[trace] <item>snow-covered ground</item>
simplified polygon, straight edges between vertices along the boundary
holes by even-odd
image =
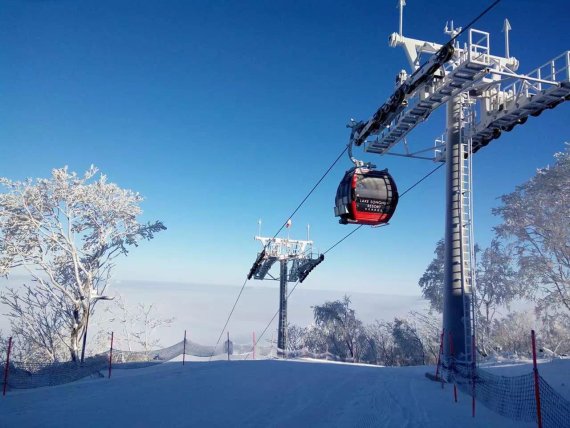
[[[433,371],[433,367],[401,367],[395,368],[307,361],[264,360],[260,361],[240,361],[190,362],[184,366],[178,361],[141,369],[115,370],[111,379],[104,378],[90,379],[57,387],[12,391],[0,401],[0,427],[105,427],[109,426],[136,427],[391,427],[531,427],[536,425],[507,420],[478,404],[476,418],[471,418],[471,398],[459,392],[459,403],[453,403],[452,388],[448,385],[442,390],[441,385],[425,378],[426,371]],[[567,388],[570,372],[570,359],[541,364],[541,373],[556,389]],[[529,365],[503,364],[494,369],[502,374],[529,372]]]

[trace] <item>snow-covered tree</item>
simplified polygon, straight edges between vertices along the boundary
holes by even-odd
[[[0,177],[0,185],[5,189],[0,195],[0,275],[6,275],[15,268],[24,269],[32,280],[23,286],[25,295],[14,289],[3,294],[2,301],[11,309],[10,316],[14,322],[21,322],[30,329],[37,328],[38,304],[45,305],[50,316],[61,317],[66,335],[64,342],[73,361],[77,360],[80,341],[84,333],[88,313],[95,305],[96,297],[103,293],[109,282],[114,260],[121,255],[127,255],[129,246],[136,246],[142,240],[151,240],[156,233],[166,229],[160,221],[141,225],[136,219],[142,212],[139,206],[143,199],[139,194],[108,182],[104,174],[97,175],[97,169],[92,166],[82,177],[68,171],[67,167],[53,170],[50,178],[20,181],[14,181]]]
[[[503,246],[498,238],[494,238],[486,250],[481,251],[478,245],[475,246],[476,262],[476,287],[475,291],[477,316],[479,320],[477,334],[482,351],[485,355],[491,333],[493,320],[498,307],[507,306],[514,300],[522,295],[522,289],[513,266],[513,258],[510,249]],[[444,243],[442,239],[436,244],[435,256],[419,281],[423,296],[429,301],[432,309],[439,312],[443,311],[444,251]]]
[[[492,332],[493,348],[497,351],[511,355],[530,355],[531,345],[531,339],[530,334],[535,325],[535,319],[533,315],[530,311],[525,311],[521,312],[511,312],[506,317],[493,320]]]
[[[304,345],[310,352],[315,353],[323,353],[327,351],[327,338],[324,333],[322,329],[313,324],[308,326],[305,330]]]
[[[443,312],[443,297],[444,275],[444,243],[443,239],[438,241],[434,252],[435,256],[426,269],[419,281],[419,285],[422,291],[423,297],[429,301],[431,308],[439,312]]]
[[[287,342],[287,350],[292,351],[302,349],[305,345],[305,338],[307,334],[307,329],[293,324],[288,323],[286,332]]]
[[[366,329],[369,340],[369,358],[368,362],[379,365],[391,366],[396,365],[396,357],[394,339],[392,334],[393,328],[392,323],[376,320],[375,324],[368,325]]]
[[[480,247],[476,244],[474,249],[477,261],[476,271],[477,277],[477,287],[478,299],[483,298],[478,302],[490,310],[489,316],[495,306],[508,303],[517,296],[520,289],[514,281],[514,271],[512,267],[512,261],[511,254],[503,247],[498,239],[494,239],[488,248],[481,253]],[[436,245],[435,256],[426,269],[419,282],[423,297],[430,302],[430,308],[438,312],[443,312],[444,263],[444,240],[439,240]]]
[[[157,329],[170,326],[174,320],[174,318],[163,318],[158,315],[154,304],[147,305],[140,303],[137,306],[137,313],[136,318],[139,328],[133,335],[135,341],[146,354],[160,345],[160,339],[155,334]]]
[[[522,280],[529,286],[528,293],[531,297],[544,302],[551,307],[559,307],[570,312],[570,146],[565,151],[556,154],[554,165],[538,170],[535,176],[525,183],[516,187],[515,191],[501,197],[502,205],[492,211],[501,217],[504,222],[495,229],[501,238],[512,240],[514,244],[515,252]]]
[[[118,323],[120,332],[117,336],[117,343],[124,348],[127,348],[123,350],[133,351],[133,334],[137,332],[137,325],[136,327],[137,318],[128,306],[123,296],[116,294],[113,304],[106,308],[106,312],[110,314],[111,318],[108,320],[112,323]]]
[[[4,354],[7,353],[8,344],[9,338],[4,335],[2,330],[0,330],[0,360],[1,362],[4,357]]]
[[[66,302],[62,300],[61,294],[58,301],[54,301],[52,296],[47,294],[44,290],[24,287],[21,289],[8,288],[7,293],[2,294],[0,301],[7,304],[9,311],[8,315],[11,319],[11,332],[14,338],[15,348],[24,361],[37,361],[54,362],[64,360],[69,356],[65,344],[65,316],[63,312],[66,306]]]
[[[398,365],[421,365],[425,364],[425,352],[423,343],[416,329],[407,320],[403,319],[395,318],[392,327],[392,335],[394,340],[396,361]]]
[[[124,297],[119,294],[113,303],[106,310],[112,317],[108,320],[113,324],[119,323],[119,331],[116,335],[117,343],[121,346],[126,347],[128,351],[140,351],[149,352],[156,349],[161,345],[160,340],[156,335],[157,330],[168,327],[173,323],[174,317],[161,317],[155,304],[151,304],[147,305],[139,302],[134,309],[128,305]]]
[[[479,320],[478,325],[480,326],[479,339],[478,343],[485,354],[487,353],[487,348],[490,337],[492,324],[496,311],[499,306],[507,306],[515,299],[519,296],[519,289],[515,271],[512,266],[512,258],[510,252],[502,247],[498,239],[493,239],[489,247],[482,252],[477,264],[476,277],[476,303],[479,314]]]
[[[435,364],[437,361],[440,348],[442,326],[441,325],[442,322],[441,317],[435,314],[431,311],[425,311],[421,312],[413,311],[409,313],[408,321],[412,327],[413,327],[423,346],[425,354],[425,364]]]
[[[537,317],[539,338],[540,339],[541,347],[547,349],[546,353],[552,355],[570,354],[570,314],[562,311],[556,308],[552,308],[542,305],[537,305],[535,312]]]
[[[329,343],[329,351],[343,358],[348,356],[354,358],[357,340],[362,332],[363,328],[362,322],[356,318],[354,309],[350,308],[350,298],[346,295],[343,299],[331,302],[326,302],[322,305],[313,307],[314,318],[316,326],[321,328]]]

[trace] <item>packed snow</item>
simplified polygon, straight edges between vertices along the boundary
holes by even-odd
[[[459,402],[454,404],[451,385],[442,386],[424,377],[426,372],[433,372],[434,367],[383,367],[305,360],[297,361],[264,360],[260,361],[215,361],[172,362],[140,369],[114,370],[111,379],[101,377],[59,386],[32,390],[11,390],[0,402],[0,427],[103,427],[107,426],[166,427],[229,427],[436,427],[460,425],[466,427],[517,427],[536,426],[506,419],[478,404],[475,419],[471,415],[471,397],[459,392]],[[540,365],[541,374],[567,397],[570,378],[570,360],[554,360]],[[529,372],[531,365],[506,362],[488,368],[502,374]]]

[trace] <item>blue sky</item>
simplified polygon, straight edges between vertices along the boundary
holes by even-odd
[[[94,163],[114,182],[144,194],[144,220],[162,219],[169,229],[151,242],[142,245],[117,264],[116,278],[241,285],[260,245],[253,240],[259,218],[263,219],[263,234],[272,235],[347,143],[349,133],[345,126],[350,117],[365,119],[391,94],[396,73],[407,65],[402,50],[387,47],[388,35],[398,29],[396,1],[347,2],[301,1],[244,2],[28,0],[3,2],[0,12],[0,116],[0,175],[16,179],[48,175],[52,168],[66,165],[80,173]],[[361,230],[338,247],[302,286],[313,288],[404,294],[418,294],[417,280],[431,259],[435,243],[443,234],[444,183],[443,169],[402,200],[389,228]],[[497,221],[489,212],[499,197],[533,175],[536,168],[547,165],[568,138],[569,105],[562,105],[493,142],[474,158],[476,240],[486,246]],[[491,32],[491,51],[504,54],[502,27],[505,16],[511,21],[511,53],[521,61],[520,72],[529,71],[569,48],[566,1],[551,1],[547,8],[537,1],[505,0],[475,27]],[[345,157],[293,220],[292,237],[304,238],[308,222],[317,248],[325,249],[351,229],[338,224],[332,211],[336,186],[351,162]],[[405,10],[404,35],[444,43],[442,30],[446,20],[454,19],[457,25],[468,23],[487,3],[461,1],[451,9],[448,2],[409,0]],[[430,162],[396,158],[362,156],[391,171],[403,190],[435,166]],[[430,142],[444,131],[443,111],[435,114],[409,137],[413,140]]]

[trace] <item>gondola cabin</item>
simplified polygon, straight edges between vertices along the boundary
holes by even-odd
[[[364,167],[356,167],[346,172],[337,190],[335,208],[335,216],[340,217],[339,223],[344,224],[351,223],[369,225],[380,225],[388,222],[394,213],[398,202],[398,193],[395,181],[387,170],[376,170]]]

